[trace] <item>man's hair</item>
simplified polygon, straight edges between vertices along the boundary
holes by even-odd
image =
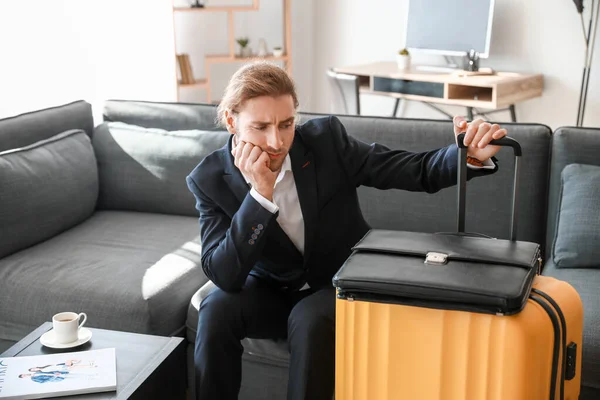
[[[250,99],[262,96],[270,96],[275,97],[283,95],[291,95],[296,109],[299,105],[294,82],[285,70],[274,64],[263,61],[258,62],[250,63],[239,69],[231,78],[225,90],[224,96],[219,105],[217,111],[217,123],[225,126],[226,122],[225,111],[228,110],[233,113],[238,113],[243,104]]]

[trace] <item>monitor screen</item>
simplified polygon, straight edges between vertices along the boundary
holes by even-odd
[[[481,58],[487,58],[489,54],[489,49],[492,26],[494,0],[411,0],[409,4],[406,38],[406,47],[410,50],[414,50],[449,55],[462,56],[472,48],[479,53]]]

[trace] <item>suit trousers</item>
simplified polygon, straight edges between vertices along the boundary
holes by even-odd
[[[332,400],[334,392],[335,370],[335,291],[333,287],[318,290],[288,291],[274,286],[250,275],[240,292],[230,293],[215,287],[201,303],[195,349],[195,368],[197,400],[237,400],[241,385],[243,347],[240,342],[243,338],[264,339],[274,339],[287,338],[290,360],[287,400]]]

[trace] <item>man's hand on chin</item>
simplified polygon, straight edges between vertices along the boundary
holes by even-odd
[[[462,133],[465,133],[464,144],[468,146],[467,155],[480,161],[484,162],[494,156],[500,150],[501,146],[488,145],[491,140],[503,138],[507,135],[507,130],[501,128],[496,124],[491,124],[481,119],[477,119],[468,124],[463,116],[454,116],[454,129],[455,137]]]
[[[234,156],[235,164],[249,180],[255,190],[266,199],[273,203],[273,193],[275,183],[278,173],[270,170],[270,159],[268,153],[264,152],[261,148],[250,143],[239,141],[232,150],[232,155]]]

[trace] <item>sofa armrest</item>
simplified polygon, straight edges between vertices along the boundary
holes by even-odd
[[[200,305],[202,301],[216,286],[213,282],[209,280],[206,284],[201,287],[192,297],[189,305],[188,310],[186,325],[187,326],[186,333],[187,338],[190,343],[195,343],[198,321],[198,314]]]

